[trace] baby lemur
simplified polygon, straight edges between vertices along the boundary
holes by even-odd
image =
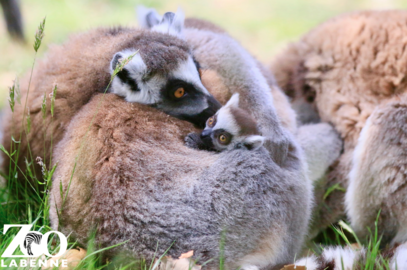
[[[255,119],[246,111],[240,108],[239,107],[239,94],[235,93],[230,99],[218,112],[207,120],[205,129],[200,133],[190,133],[185,139],[186,145],[192,148],[204,150],[220,151],[245,148],[249,150],[255,150],[261,147],[264,141],[264,137],[260,135]]]

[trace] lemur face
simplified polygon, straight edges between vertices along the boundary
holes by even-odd
[[[159,18],[148,13],[149,26],[156,23],[150,30],[141,35],[134,48],[118,52],[114,55],[109,68],[112,74],[120,60],[126,58],[138,51],[138,52],[126,66],[117,75],[112,81],[111,92],[124,97],[126,101],[152,105],[168,114],[193,123],[200,127],[204,127],[205,121],[217,111],[221,106],[217,100],[208,92],[201,82],[199,71],[199,65],[194,59],[187,43],[182,39],[183,21],[183,15],[176,13],[166,13],[159,24]]]
[[[259,135],[256,121],[245,111],[238,107],[239,98],[239,94],[234,94],[227,104],[220,109],[216,114],[207,120],[205,128],[201,134],[201,139],[208,148],[213,148],[218,151],[229,150],[237,148],[245,148],[249,150],[255,150],[261,147],[264,141],[264,137]]]

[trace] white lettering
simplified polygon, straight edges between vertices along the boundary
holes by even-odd
[[[49,268],[51,266],[58,266],[58,260],[53,261],[55,260],[53,260],[48,261],[50,262]]]
[[[29,233],[32,226],[32,224],[27,225],[15,224],[6,224],[8,225],[4,225],[3,235],[4,233],[5,235],[9,228],[14,227],[21,227],[21,228],[2,255],[1,257],[29,257],[31,256],[23,255],[13,255],[14,252],[17,248],[20,243],[23,243],[24,239],[28,233]]]
[[[47,260],[39,260],[39,265],[37,266],[45,266],[46,268],[47,264]]]
[[[20,267],[27,267],[27,260],[23,259],[21,260],[20,261]]]
[[[60,256],[66,252],[67,248],[67,240],[65,236],[61,232],[55,231],[51,231],[46,233],[45,233],[43,237],[44,241],[40,243],[45,246],[43,246],[43,250],[45,254],[46,255],[50,257],[55,257]],[[48,250],[47,244],[49,235],[51,234],[53,233],[57,234],[60,240],[60,248],[58,253],[54,255],[51,255]]]

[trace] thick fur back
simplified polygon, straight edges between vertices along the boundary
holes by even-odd
[[[279,84],[292,99],[293,107],[297,109],[300,120],[307,122],[317,121],[320,116],[322,121],[332,123],[344,141],[344,151],[339,161],[328,176],[326,186],[332,186],[338,183],[347,189],[354,150],[362,130],[366,125],[367,120],[377,108],[405,93],[407,88],[407,55],[405,51],[407,28],[405,22],[407,18],[407,11],[361,11],[342,15],[327,21],[306,34],[297,42],[293,43],[274,60],[271,68]],[[400,150],[395,151],[389,148],[384,140],[376,140],[372,137],[371,151],[386,149],[385,154],[375,161],[367,156],[361,156],[359,159],[371,161],[369,170],[358,175],[359,181],[377,190],[378,183],[393,182],[397,173],[405,180],[400,172],[404,171],[405,165],[402,161],[393,164],[389,167],[378,164],[390,164],[393,157],[399,157]],[[318,199],[322,205],[327,203],[328,207],[321,206],[319,223],[320,229],[335,222],[344,215],[343,191],[334,191],[324,202],[320,195]],[[389,128],[383,131],[391,139],[395,136],[398,141],[405,135]],[[360,201],[369,204],[377,200],[377,195],[364,197],[357,192]],[[367,209],[378,211],[376,207],[364,207],[363,211],[358,212],[362,215],[351,219],[364,219]],[[368,225],[360,223],[357,228],[364,230]],[[387,172],[382,177],[372,171]],[[373,215],[369,214],[369,221],[374,220]],[[396,125],[405,125],[402,121]],[[400,149],[406,146],[400,144]],[[358,207],[360,204],[348,207]],[[366,193],[370,189],[363,189]],[[388,196],[381,192],[381,196]]]
[[[219,257],[219,247],[223,232],[225,236],[225,256],[228,267],[236,267],[242,263],[265,261],[269,263],[283,263],[292,259],[294,249],[298,251],[296,231],[307,226],[304,213],[309,212],[309,206],[305,206],[311,197],[306,188],[306,180],[302,179],[303,185],[298,183],[302,172],[284,170],[274,163],[265,149],[254,151],[240,150],[223,152],[219,154],[186,148],[182,140],[193,128],[191,124],[172,118],[154,109],[138,104],[130,104],[111,94],[94,97],[74,118],[64,138],[56,148],[55,160],[59,163],[54,177],[51,195],[51,218],[53,226],[67,234],[71,234],[84,245],[92,227],[97,230],[97,242],[103,246],[108,246],[129,240],[121,249],[151,260],[155,254],[158,242],[158,255],[172,245],[169,254],[176,257],[192,248],[201,262]],[[75,158],[79,152],[78,158],[74,172]],[[65,194],[60,195],[60,184]],[[117,255],[118,249],[110,252]],[[97,112],[98,105],[101,109]]]
[[[19,167],[25,168],[24,158],[29,156],[27,141],[21,129],[24,116],[24,104],[28,93],[27,105],[31,116],[31,131],[28,135],[33,158],[40,157],[44,158],[44,148],[45,150],[45,158],[49,161],[51,148],[51,137],[54,145],[61,140],[72,118],[95,94],[102,93],[106,90],[110,79],[109,64],[114,54],[118,51],[138,45],[148,39],[151,43],[155,38],[158,43],[162,42],[164,35],[140,29],[118,27],[107,29],[101,28],[74,35],[65,43],[61,45],[52,45],[43,60],[39,61],[35,67],[29,91],[28,91],[29,73],[24,77],[21,83],[21,104],[16,104],[14,114],[7,108],[3,123],[4,139],[2,144],[6,147],[10,147],[12,136],[17,139],[22,132],[23,136],[21,141]],[[54,116],[51,122],[49,95],[52,91],[55,84],[57,85]],[[47,117],[43,121],[41,109],[44,92],[47,97]],[[186,43],[180,40],[168,39],[174,43],[169,45],[185,47]],[[37,169],[37,175],[41,175],[40,166],[35,165]],[[10,161],[5,156],[5,165]]]
[[[55,151],[55,160],[60,160],[54,179],[51,198],[52,225],[66,233],[71,232],[81,243],[85,243],[92,228],[97,228],[97,242],[104,246],[130,240],[121,250],[152,260],[159,241],[158,254],[162,253],[173,243],[170,255],[178,257],[180,253],[193,249],[201,262],[213,258],[218,258],[222,232],[225,232],[225,246],[226,268],[231,269],[240,266],[254,265],[261,267],[288,262],[294,258],[301,248],[307,229],[312,203],[312,186],[306,175],[304,158],[292,135],[286,129],[295,128],[295,122],[285,121],[283,126],[272,103],[280,101],[289,105],[283,94],[274,99],[271,93],[280,91],[273,81],[265,78],[259,65],[238,43],[224,33],[193,28],[185,31],[187,40],[191,45],[195,56],[202,66],[202,81],[211,93],[222,102],[227,100],[235,91],[241,94],[245,108],[259,120],[261,132],[269,139],[269,145],[257,151],[236,150],[217,154],[185,148],[182,136],[194,131],[190,124],[182,122],[149,107],[127,103],[117,97],[106,95],[104,102],[100,95],[94,97],[71,122],[67,132]],[[61,198],[59,185],[67,192],[74,165],[73,159],[83,145],[65,202]],[[87,137],[83,137],[100,101],[101,106]],[[62,210],[59,222],[56,207]],[[120,250],[113,250],[109,256],[117,254]],[[218,265],[215,259],[211,267]]]
[[[407,81],[403,79],[407,73],[407,56],[404,51],[405,42],[399,43],[407,33],[407,27],[404,22],[407,18],[407,11],[394,10],[392,11],[369,11],[355,12],[342,15],[327,21],[306,34],[297,42],[293,43],[273,61],[271,68],[279,84],[282,88],[294,101],[310,103],[317,111],[322,120],[333,124],[345,140],[345,147],[353,148],[367,119],[377,105],[383,101],[404,92],[407,87]],[[299,115],[308,111],[298,111]]]

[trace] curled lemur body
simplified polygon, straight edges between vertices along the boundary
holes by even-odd
[[[280,85],[292,98],[293,103],[300,104],[298,114],[317,115],[324,121],[332,123],[344,140],[344,153],[327,178],[330,185],[339,184],[346,189],[346,193],[339,191],[332,192],[325,202],[331,211],[325,211],[321,226],[328,226],[336,221],[346,212],[352,227],[361,240],[370,234],[368,228],[373,232],[378,213],[380,212],[378,223],[379,234],[383,235],[382,244],[407,242],[407,130],[406,126],[407,118],[407,58],[405,52],[407,44],[404,38],[407,34],[407,10],[385,10],[383,11],[359,11],[341,15],[331,19],[314,28],[297,42],[290,45],[274,62],[273,70]]]
[[[113,95],[107,95],[104,100],[99,96],[94,97],[73,119],[63,139],[56,148],[54,160],[60,160],[53,179],[50,214],[52,226],[70,234],[84,245],[92,228],[97,229],[96,241],[103,247],[129,240],[124,245],[114,250],[106,251],[113,255],[121,251],[151,259],[172,245],[169,254],[175,257],[192,248],[200,261],[219,257],[219,244],[225,232],[225,264],[227,269],[252,266],[265,267],[291,261],[300,250],[306,233],[312,205],[312,185],[307,176],[305,161],[293,136],[287,129],[295,129],[295,122],[289,117],[279,119],[274,108],[272,93],[283,103],[289,104],[271,79],[267,80],[258,64],[240,45],[221,30],[207,22],[192,19],[184,32],[186,40],[192,46],[195,57],[207,71],[202,74],[203,81],[219,99],[227,99],[231,91],[240,93],[242,106],[258,121],[260,133],[265,137],[265,147],[252,152],[238,149],[217,154],[188,148],[183,144],[183,139],[193,128],[191,124],[169,117],[163,113],[141,104],[128,103]],[[104,110],[98,112],[86,138],[86,129],[100,101]],[[83,148],[73,176],[74,161],[81,144]],[[67,196],[62,200],[59,185]],[[280,103],[281,116],[287,115]],[[216,261],[207,266],[212,268],[216,266]],[[334,136],[333,141],[339,140]]]
[[[33,74],[29,94],[28,91],[29,75],[21,81],[21,100],[27,100],[28,109],[24,111],[24,102],[15,105],[14,113],[7,107],[2,127],[4,131],[2,143],[8,150],[12,143],[12,138],[18,139],[21,133],[20,154],[16,164],[24,171],[26,166],[24,158],[32,155],[34,159],[39,156],[48,161],[53,150],[52,146],[61,140],[73,116],[94,96],[105,92],[116,64],[131,54],[136,53],[132,60],[115,76],[108,91],[124,97],[127,101],[147,104],[178,118],[189,121],[202,128],[207,118],[214,114],[221,106],[202,84],[198,71],[199,65],[193,58],[191,48],[183,39],[182,26],[184,21],[183,14],[168,14],[161,19],[160,27],[149,29],[132,29],[126,28],[98,29],[85,33],[72,36],[70,40],[61,46],[53,46],[48,52],[47,57],[38,63]],[[54,84],[58,84],[53,117],[51,117],[49,100],[45,120],[42,115],[42,106],[43,96],[52,92]],[[22,123],[28,111],[31,119],[31,130],[26,139]],[[40,177],[42,168],[34,163],[36,175]],[[9,159],[4,153],[4,164],[9,164]],[[9,166],[3,166],[7,174]],[[27,149],[30,141],[31,152]],[[163,29],[164,24],[170,31]],[[26,181],[23,177],[20,181]]]
[[[54,150],[54,161],[60,162],[53,179],[54,183],[51,193],[51,217],[53,226],[73,235],[84,244],[93,225],[98,228],[98,242],[105,246],[129,240],[124,249],[141,256],[153,258],[158,240],[161,253],[177,239],[170,254],[177,254],[193,248],[202,259],[218,256],[218,246],[224,226],[228,228],[225,254],[227,267],[232,268],[237,265],[253,265],[262,266],[289,261],[300,248],[306,231],[311,202],[311,188],[305,173],[305,164],[294,139],[288,131],[296,132],[293,114],[285,97],[255,60],[235,41],[217,27],[203,21],[189,20],[191,27],[184,32],[186,42],[175,36],[162,33],[159,28],[154,30],[120,28],[114,29],[99,29],[75,36],[63,45],[51,48],[46,59],[40,62],[35,68],[29,96],[27,92],[28,79],[21,81],[22,101],[28,95],[32,126],[29,136],[33,156],[43,156],[44,144],[48,155]],[[137,86],[134,96],[122,91],[115,92],[128,100],[152,105],[171,115],[202,125],[206,119],[219,107],[200,84],[196,66],[192,66],[190,46],[208,73],[202,75],[220,100],[228,98],[228,90],[241,93],[243,105],[258,121],[260,130],[267,139],[266,148],[259,151],[237,151],[217,155],[186,148],[182,142],[183,137],[193,129],[192,125],[172,118],[146,105],[131,104],[109,93],[104,101],[101,94],[109,83],[109,69],[118,55],[117,60],[136,50],[141,49],[127,68],[136,68],[136,74],[129,72]],[[4,122],[4,145],[8,147],[13,134],[20,134],[24,115],[24,106],[16,105],[13,118],[9,111]],[[167,102],[153,102],[141,92],[159,90],[160,94],[152,97],[177,98],[179,88],[186,92],[190,91],[192,100],[207,108],[181,102],[172,106]],[[43,94],[51,92],[54,83],[58,84],[53,122],[48,108],[46,119],[42,120],[41,109]],[[176,69],[187,65],[189,78],[183,78],[186,87],[161,87],[177,75]],[[27,138],[21,138],[20,157],[28,156]],[[120,89],[120,82],[129,79],[125,74],[119,74],[113,83],[113,88]],[[74,161],[82,144],[83,148],[70,186]],[[65,192],[70,188],[63,205],[59,193],[60,181]],[[148,72],[159,76],[143,76],[140,56]],[[99,103],[104,109],[92,120]],[[24,168],[24,160],[18,160],[18,165]],[[168,19],[164,24],[175,18],[167,14]],[[84,135],[92,122],[88,136]],[[51,146],[51,136],[55,146],[55,151]],[[59,221],[56,206],[61,215]],[[224,194],[235,194],[229,197]]]

